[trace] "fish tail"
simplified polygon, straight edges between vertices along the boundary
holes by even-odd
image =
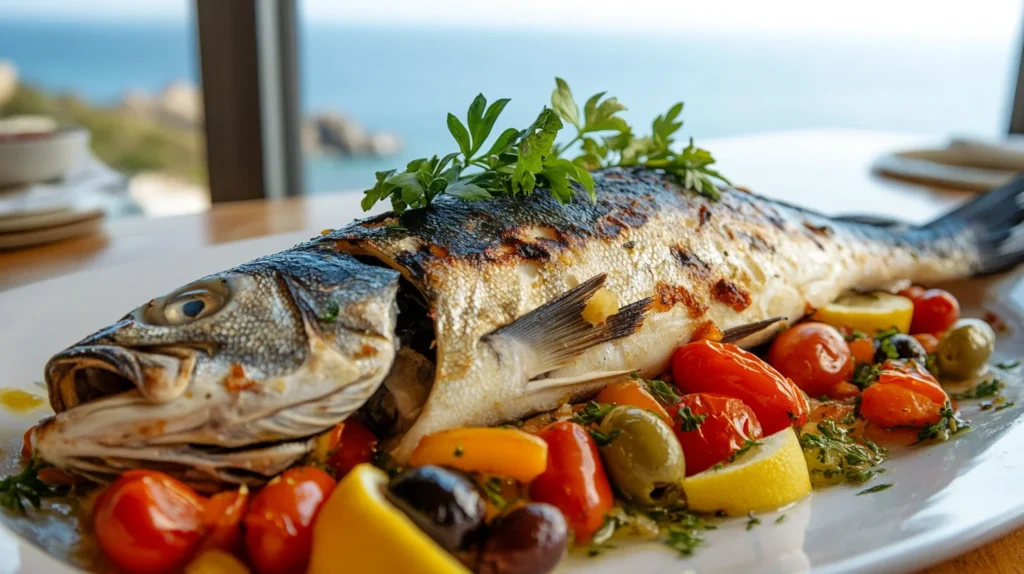
[[[1005,186],[988,192],[922,226],[920,230],[932,235],[951,237],[965,237],[972,243],[978,254],[978,262],[975,275],[989,275],[1007,270],[1024,261],[1024,229],[1020,225],[1024,218],[1024,177],[1020,177]]]

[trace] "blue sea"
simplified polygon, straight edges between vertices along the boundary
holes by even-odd
[[[556,74],[568,80],[580,102],[594,92],[608,90],[628,106],[627,120],[642,125],[680,99],[686,101],[684,133],[699,139],[764,131],[803,128],[855,128],[990,136],[1004,132],[1019,51],[1015,39],[907,41],[872,38],[710,36],[689,31],[677,35],[493,29],[363,26],[303,22],[301,33],[300,60],[303,105],[306,112],[338,108],[371,128],[397,133],[406,144],[400,157],[384,159],[307,158],[307,184],[309,192],[363,187],[372,182],[374,170],[400,165],[414,157],[455,150],[444,121],[448,111],[460,116],[478,91],[490,98],[512,98],[497,128],[527,125],[549,98]],[[195,43],[190,22],[144,23],[48,22],[7,20],[0,23],[0,59],[12,59],[24,80],[48,89],[73,92],[97,102],[116,102],[124,91],[138,87],[153,93],[175,79],[199,80]]]

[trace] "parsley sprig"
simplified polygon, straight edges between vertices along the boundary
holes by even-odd
[[[364,192],[361,208],[368,210],[379,201],[390,200],[394,211],[401,213],[407,209],[427,207],[442,193],[468,200],[480,200],[500,196],[530,196],[540,184],[546,187],[561,204],[569,203],[580,187],[595,200],[594,180],[588,171],[610,167],[643,167],[662,171],[684,188],[713,199],[720,197],[714,180],[729,184],[728,180],[710,167],[716,162],[708,151],[695,146],[692,141],[678,153],[672,149],[673,136],[683,125],[678,119],[684,104],[678,103],[654,119],[651,136],[637,137],[626,121],[618,114],[626,109],[615,97],[604,98],[605,92],[594,95],[585,103],[582,117],[567,82],[557,77],[550,107],[544,107],[531,125],[524,129],[507,128],[489,146],[485,146],[496,122],[510,99],[503,98],[488,104],[482,93],[476,96],[467,110],[465,123],[452,113],[447,115],[447,126],[459,151],[410,161],[403,172],[396,169],[376,172],[376,184]],[[564,145],[556,145],[555,140],[564,126],[565,121],[576,128],[576,136]],[[580,153],[572,160],[560,157],[578,144]]]
[[[41,505],[41,499],[62,494],[66,489],[52,486],[39,479],[38,474],[40,470],[49,466],[45,463],[38,463],[33,457],[21,473],[4,477],[0,482],[0,505],[8,509],[22,514],[26,513],[25,502],[38,509]]]
[[[962,419],[957,412],[953,410],[950,402],[946,401],[945,405],[940,410],[940,420],[933,424],[924,426],[917,435],[918,440],[915,444],[932,440],[944,441],[950,439],[953,435],[969,430],[971,426],[968,421]]]
[[[859,483],[865,482],[881,471],[871,469],[883,461],[887,455],[887,451],[863,435],[859,436],[862,444],[850,434],[849,429],[839,425],[834,420],[826,419],[817,423],[815,432],[805,432],[800,435],[800,444],[803,450],[817,459],[818,463],[811,468],[812,477],[819,477],[828,483],[844,481]]]

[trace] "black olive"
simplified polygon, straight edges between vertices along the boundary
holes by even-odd
[[[489,535],[483,547],[477,570],[479,574],[541,574],[552,571],[560,561],[566,550],[568,542],[568,529],[566,521],[560,511],[552,505],[541,503],[531,503],[515,509],[493,521],[489,529]]]
[[[485,505],[475,486],[460,474],[435,466],[423,466],[406,471],[393,479],[389,487],[388,498],[405,513],[427,534],[446,550],[453,552],[467,547],[475,542],[481,533],[485,516]]]
[[[913,360],[923,367],[927,361],[927,354],[923,346],[915,339],[909,335],[901,334],[896,334],[885,339],[875,341],[875,351],[874,362],[881,363],[892,358],[886,350],[893,349],[897,354],[896,359],[907,360]]]

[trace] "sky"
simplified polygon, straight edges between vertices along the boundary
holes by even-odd
[[[304,22],[382,23],[594,30],[679,32],[710,34],[775,34],[948,39],[985,39],[1017,37],[1022,23],[1020,0],[862,0],[842,3],[831,0],[719,0],[715,2],[680,0],[298,0]],[[36,19],[138,20],[177,20],[188,18],[194,0],[3,0],[0,4],[0,17],[24,17]]]

